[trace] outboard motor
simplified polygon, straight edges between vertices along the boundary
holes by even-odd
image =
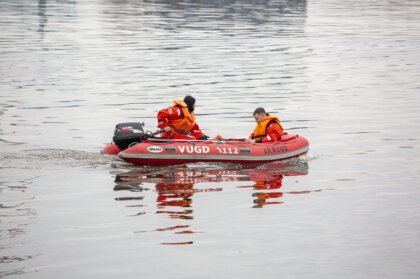
[[[117,124],[114,131],[113,142],[117,145],[120,150],[124,150],[131,146],[136,144],[148,137],[148,134],[143,131],[144,123],[130,122],[126,123],[121,123]]]

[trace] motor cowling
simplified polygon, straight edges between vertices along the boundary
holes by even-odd
[[[146,134],[143,128],[145,123],[131,122],[126,123],[121,123],[117,124],[114,131],[113,142],[117,145],[120,150],[124,150],[133,145],[140,142],[146,138]]]

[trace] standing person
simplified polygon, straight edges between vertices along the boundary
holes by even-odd
[[[283,134],[284,134],[283,129],[278,118],[267,113],[264,108],[260,107],[254,110],[253,116],[257,123],[257,125],[254,130],[254,132],[250,135],[250,139],[248,139],[248,142],[255,143],[255,142],[259,143],[272,142],[280,141]]]
[[[162,134],[162,138],[178,139],[201,140],[209,139],[200,129],[198,125],[195,120],[194,110],[195,108],[195,98],[189,95],[182,100],[177,100],[173,101],[173,105],[167,108],[160,110],[157,115],[158,124],[158,128],[164,129],[164,133]]]

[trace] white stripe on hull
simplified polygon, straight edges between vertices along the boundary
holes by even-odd
[[[148,159],[171,160],[194,160],[198,161],[202,160],[225,161],[270,161],[284,159],[297,156],[306,152],[309,150],[309,146],[304,147],[294,151],[281,154],[271,155],[250,156],[232,155],[227,155],[221,156],[217,154],[151,154],[131,153],[127,153],[121,152],[117,155],[123,159]]]

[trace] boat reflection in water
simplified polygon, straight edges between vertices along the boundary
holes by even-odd
[[[199,164],[175,166],[161,168],[153,167],[138,168],[116,174],[114,191],[142,192],[145,197],[120,197],[115,200],[138,201],[142,204],[127,205],[131,207],[142,207],[148,204],[149,197],[156,201],[156,210],[152,212],[141,212],[135,216],[152,213],[164,214],[171,219],[180,220],[179,224],[161,228],[135,232],[140,233],[155,231],[172,231],[176,234],[185,234],[202,233],[202,231],[194,231],[191,227],[191,222],[194,218],[193,197],[205,193],[220,192],[227,188],[232,187],[232,183],[236,184],[235,189],[246,190],[250,191],[251,208],[261,208],[268,205],[278,205],[283,203],[282,196],[289,194],[306,194],[314,191],[282,191],[284,176],[302,176],[308,173],[308,164],[294,159],[294,162],[282,163],[277,162],[256,167],[247,167],[236,165],[217,165]],[[165,242],[161,244],[192,244],[192,241],[183,241],[181,242]],[[237,185],[240,181],[247,185]],[[210,182],[215,187],[207,187]],[[158,196],[151,195],[154,191]]]

